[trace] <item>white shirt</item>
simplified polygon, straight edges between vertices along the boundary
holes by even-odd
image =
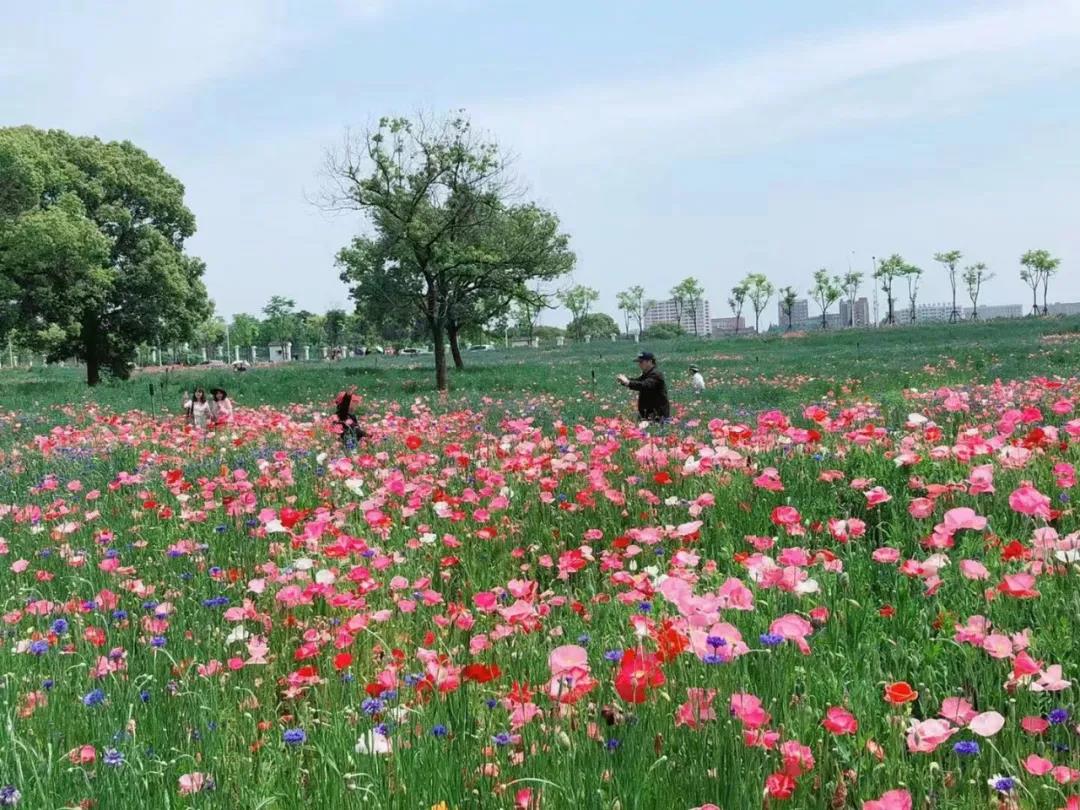
[[[694,391],[699,393],[705,391],[705,382],[703,377],[700,372],[695,372],[692,377],[692,384]]]

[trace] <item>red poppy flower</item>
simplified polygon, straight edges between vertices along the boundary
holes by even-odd
[[[914,690],[907,682],[897,682],[886,685],[884,692],[884,697],[886,701],[894,705],[901,705],[906,703],[915,701],[918,697],[918,692]]]
[[[625,651],[620,663],[620,667],[615,679],[615,689],[622,699],[630,703],[641,703],[645,701],[648,689],[662,686],[666,679],[659,665],[659,658],[654,654],[641,654],[631,648]]]
[[[770,775],[766,780],[765,788],[767,793],[771,798],[778,799],[788,799],[792,796],[796,786],[795,780],[785,773],[781,772],[777,772]]]
[[[482,684],[498,678],[501,674],[500,668],[494,664],[488,665],[480,663],[473,663],[468,665],[463,669],[462,674],[464,680],[471,681]]]
[[[422,441],[417,435],[409,435],[405,441],[406,447],[413,452],[422,446]]]
[[[351,653],[343,652],[336,655],[333,662],[336,670],[340,671],[349,667],[353,660]]]

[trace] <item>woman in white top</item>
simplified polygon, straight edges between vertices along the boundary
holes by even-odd
[[[205,392],[202,388],[198,388],[185,400],[184,405],[186,412],[188,421],[192,423],[196,427],[200,429],[205,429],[209,422],[211,415],[211,408],[209,403],[206,398]]]

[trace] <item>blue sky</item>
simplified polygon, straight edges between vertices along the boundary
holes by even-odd
[[[1080,300],[1080,0],[1025,2],[679,2],[483,2],[479,0],[123,1],[106,4],[75,0],[19,4],[6,11],[0,37],[0,125],[24,123],[137,142],[184,182],[200,228],[189,248],[208,262],[207,284],[220,312],[256,311],[275,293],[317,312],[348,301],[332,257],[362,225],[355,216],[326,216],[306,201],[319,189],[323,153],[349,127],[362,128],[384,114],[439,113],[462,107],[514,157],[514,168],[534,199],[558,212],[580,259],[572,280],[602,290],[601,308],[615,315],[614,292],[636,282],[660,299],[677,280],[692,274],[704,283],[715,315],[726,315],[727,290],[749,270],[804,291],[815,268],[870,270],[870,257],[898,252],[925,269],[921,300],[946,300],[948,287],[932,253],[956,247],[999,274],[986,290],[984,303],[1027,301],[1016,259],[1027,248],[1046,247],[1063,260],[1050,300]],[[553,311],[544,322],[559,323],[566,315]]]

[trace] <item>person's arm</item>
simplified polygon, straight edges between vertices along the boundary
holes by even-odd
[[[627,387],[633,390],[638,391],[651,390],[657,387],[658,383],[658,378],[651,374],[640,378],[632,379],[627,382]]]

